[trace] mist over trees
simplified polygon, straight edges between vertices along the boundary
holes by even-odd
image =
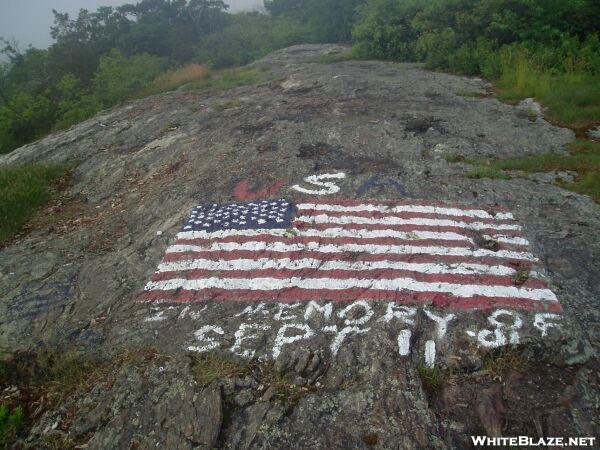
[[[600,5],[594,0],[265,0],[266,15],[257,12],[229,14],[223,0],[144,0],[119,7],[102,7],[95,11],[81,10],[76,18],[57,11],[51,33],[55,42],[46,50],[31,48],[22,51],[5,41],[3,51],[10,61],[0,66],[0,153],[6,153],[51,131],[69,126],[132,96],[165,71],[191,63],[200,63],[215,69],[246,64],[276,49],[299,43],[353,42],[355,57],[408,61],[425,61],[428,67],[468,74],[482,74],[492,79],[502,77],[517,58],[524,58],[537,69],[561,73],[582,73],[596,77],[600,71],[600,46],[598,36]]]

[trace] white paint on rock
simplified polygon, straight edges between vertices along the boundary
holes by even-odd
[[[432,368],[435,366],[436,350],[435,342],[431,340],[427,340],[425,344],[425,365],[430,368]]]
[[[391,302],[388,303],[385,315],[381,318],[379,320],[389,323],[394,318],[399,320],[407,324],[414,325],[415,322],[413,318],[416,314],[417,310],[415,307],[410,307],[397,305],[396,303]]]
[[[293,277],[289,278],[255,278],[251,279],[210,277],[203,279],[173,279],[149,282],[145,287],[145,291],[160,290],[173,290],[182,289],[195,291],[214,288],[232,290],[240,289],[247,290],[278,291],[288,288],[297,288],[313,290],[339,290],[357,288],[391,291],[407,290],[417,292],[431,292],[450,293],[455,296],[462,297],[482,296],[487,297],[504,297],[523,298],[537,301],[558,302],[554,294],[550,289],[535,289],[512,286],[467,285],[441,282],[423,282],[408,278],[374,279],[376,280],[354,278],[346,279],[312,278]]]
[[[396,261],[349,261],[333,260],[327,261],[311,258],[296,259],[284,258],[280,259],[261,258],[257,259],[211,260],[203,259],[185,260],[160,264],[156,273],[201,269],[220,271],[244,271],[274,269],[287,269],[292,270],[313,269],[321,271],[338,270],[348,270],[359,271],[385,269],[414,271],[415,272],[430,274],[454,274],[463,275],[484,274],[502,276],[512,276],[517,273],[513,267],[499,265],[494,266],[470,263],[415,263]]]
[[[293,320],[297,318],[297,315],[292,315],[286,314],[290,311],[296,309],[302,305],[299,303],[292,304],[284,303],[279,303],[279,308],[277,313],[273,317],[274,320],[280,321]]]
[[[561,324],[554,322],[561,319],[560,315],[552,313],[536,313],[533,324],[537,329],[541,331],[541,336],[546,337],[548,333],[548,329],[553,328],[561,329]]]
[[[299,340],[303,340],[310,339],[315,333],[307,324],[297,323],[295,324],[286,324],[281,327],[278,331],[273,348],[272,353],[274,359],[276,360],[279,356],[281,352],[283,346],[289,344],[293,343]],[[295,329],[303,331],[303,334],[298,334],[290,336],[286,336],[286,332],[291,329]]]
[[[251,350],[247,349],[243,350],[242,346],[244,342],[259,337],[255,334],[251,334],[247,331],[267,330],[271,328],[267,325],[261,324],[248,324],[242,323],[238,329],[235,333],[235,341],[233,345],[230,350],[233,353],[246,358],[250,358],[254,357],[255,350]]]
[[[197,341],[205,343],[203,345],[189,346],[188,349],[190,351],[201,353],[214,349],[221,345],[212,337],[207,336],[208,333],[214,333],[220,335],[224,335],[225,333],[221,327],[217,326],[210,325],[206,325],[197,330],[194,334]]]
[[[338,314],[339,318],[345,319],[344,322],[347,326],[354,325],[362,325],[370,320],[374,313],[371,307],[367,302],[363,300],[359,300],[352,303],[340,311]],[[350,319],[346,318],[350,311],[357,307],[360,307],[364,309],[364,314],[360,317],[354,319]]]
[[[401,330],[398,336],[398,340],[399,352],[400,356],[405,356],[409,355],[410,351],[410,342],[412,334],[411,330],[405,329],[406,330]]]
[[[336,334],[332,341],[331,348],[332,355],[336,356],[340,348],[347,336],[353,333],[356,334],[363,334],[369,332],[370,328],[361,329],[361,328],[354,326],[347,326],[343,328],[338,332],[337,330],[337,326],[330,326],[328,331],[334,331]]]
[[[313,313],[319,313],[323,315],[326,320],[330,320],[333,310],[333,306],[331,302],[321,305],[314,301],[310,301],[306,307],[304,315],[304,320],[309,320]]]
[[[472,230],[490,229],[499,230],[521,230],[521,227],[517,224],[486,223],[480,222],[466,222],[447,219],[417,218],[404,219],[397,217],[385,217],[377,218],[357,216],[331,216],[323,214],[322,215],[306,216],[299,216],[296,220],[301,222],[321,224],[361,224],[404,225],[448,226],[453,227],[464,228]]]
[[[365,204],[350,206],[324,204],[306,203],[301,203],[296,205],[298,209],[339,212],[363,212],[400,213],[404,212],[419,213],[426,213],[443,215],[460,216],[479,218],[502,220],[514,220],[512,213],[498,213],[493,215],[484,210],[476,209],[466,209],[442,207],[423,205],[406,205],[390,206],[378,204]]]
[[[340,187],[331,181],[321,181],[324,180],[338,180],[343,179],[347,176],[342,172],[329,174],[313,175],[304,178],[304,182],[325,188],[324,189],[314,190],[304,188],[298,185],[292,186],[292,189],[302,193],[313,195],[327,195],[336,193],[340,191]]]
[[[424,308],[424,311],[428,318],[436,322],[437,336],[437,340],[443,339],[447,331],[448,323],[456,317],[454,314],[448,314],[445,316],[438,316],[432,312]]]
[[[298,243],[251,241],[241,243],[233,242],[213,242],[206,245],[187,245],[177,244],[167,248],[166,253],[204,252],[237,251],[247,251],[262,252],[266,251],[275,252],[312,251],[322,253],[344,253],[349,252],[375,254],[415,254],[461,256],[478,257],[491,257],[529,260],[530,261],[538,261],[532,253],[503,250],[496,251],[485,249],[478,249],[474,250],[464,247],[426,246],[400,245],[360,244],[355,243],[341,244],[321,244],[316,237],[314,242]]]
[[[483,329],[478,332],[469,331],[465,332],[470,336],[476,338],[479,346],[486,348],[496,348],[504,346],[508,344],[517,345],[520,341],[518,330],[522,327],[523,322],[519,315],[512,311],[504,309],[498,309],[491,314],[488,318],[488,322],[494,326],[494,330]],[[508,323],[498,320],[502,316],[507,316],[512,318],[512,323]]]

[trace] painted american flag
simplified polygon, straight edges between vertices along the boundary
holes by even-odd
[[[532,253],[520,226],[509,212],[478,209],[466,206],[416,201],[389,202],[357,200],[301,201],[295,204],[284,199],[222,204],[199,205],[194,209],[138,300],[173,303],[213,300],[232,301],[277,301],[290,302],[316,300],[346,301],[361,300],[381,300],[416,305],[429,305],[459,309],[485,309],[503,306],[522,309],[558,312],[562,310],[555,295],[533,269],[537,259]]]

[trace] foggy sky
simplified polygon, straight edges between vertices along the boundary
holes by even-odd
[[[10,40],[15,39],[22,51],[30,44],[39,48],[45,48],[53,42],[50,36],[50,28],[53,23],[52,9],[62,12],[66,12],[76,16],[80,8],[84,8],[94,12],[99,6],[117,6],[128,3],[137,3],[138,0],[15,0],[0,0],[0,36]],[[229,11],[238,11],[262,5],[262,0],[224,0],[230,7]]]

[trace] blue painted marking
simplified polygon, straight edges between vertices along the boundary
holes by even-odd
[[[408,195],[403,185],[397,181],[394,180],[388,177],[382,177],[377,175],[370,178],[361,185],[357,190],[357,195],[362,195],[368,191],[374,189],[378,189],[380,192],[386,188],[391,188],[395,189],[398,193],[404,196]]]

